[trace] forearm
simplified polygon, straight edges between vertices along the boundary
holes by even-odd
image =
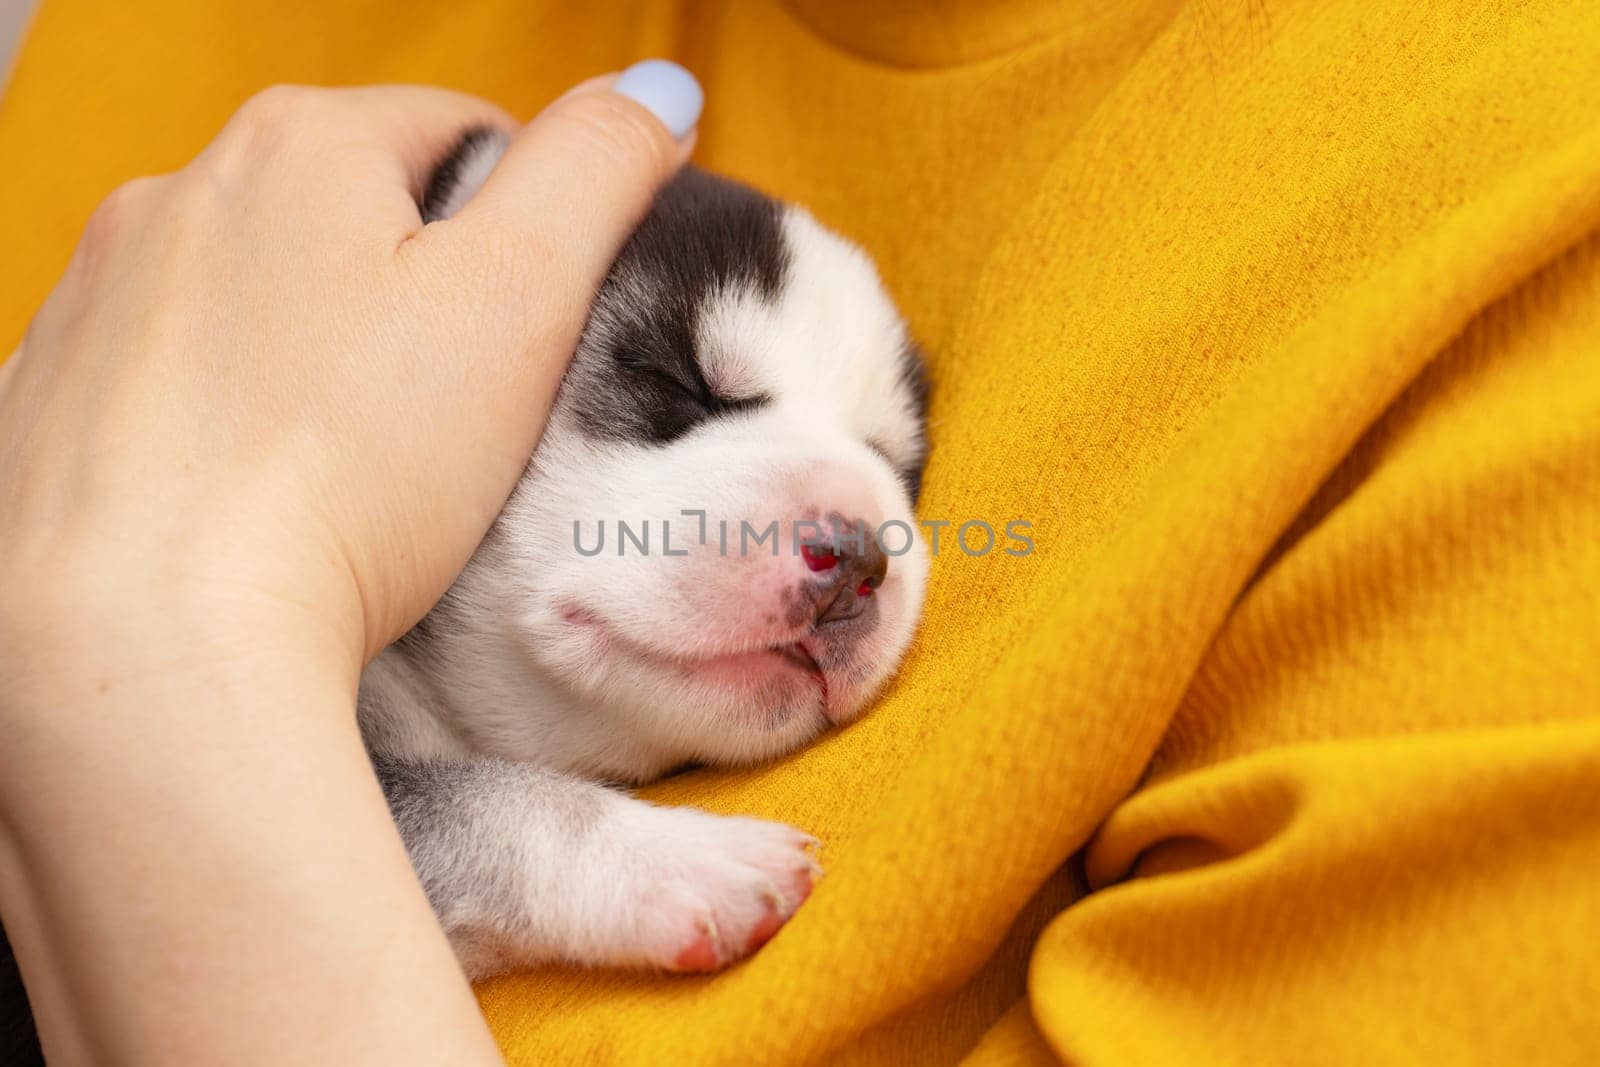
[[[64,653],[37,648],[25,681],[11,656],[0,724],[0,903],[47,1051],[63,1062],[269,1062],[392,1063],[497,1062],[497,1055],[463,978],[416,882],[362,750],[353,715],[353,679],[344,649],[313,639],[237,642],[201,636],[216,621],[196,618],[185,649],[141,633],[143,653],[107,639],[86,644],[107,651],[79,665],[39,662]]]

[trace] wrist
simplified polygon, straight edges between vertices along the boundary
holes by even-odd
[[[119,1053],[153,1062],[249,1058],[232,1042],[239,1032],[259,1043],[273,1016],[254,1017],[255,1005],[276,1005],[299,976],[317,974],[319,995],[360,1005],[373,975],[417,991],[410,1001],[471,1027],[474,1008],[409,866],[362,748],[354,716],[355,675],[350,656],[302,613],[186,595],[141,603],[118,622],[108,610],[67,634],[52,626],[26,646],[36,658],[21,671],[11,650],[1,653],[6,678],[0,700],[0,901],[48,1050],[70,1059],[79,1035],[109,1035]],[[336,1048],[352,1018],[301,1019],[303,1044]],[[186,1009],[224,989],[226,1011],[195,1013]]]
[[[314,706],[352,709],[361,660],[361,638],[350,609],[322,612],[246,582],[162,580],[161,572],[96,567],[79,556],[79,566],[68,571],[38,571],[22,581],[8,581],[0,598],[0,793],[7,810],[14,795],[101,752],[172,746],[179,751],[197,731],[250,729],[261,725],[248,719],[301,711],[313,705],[303,695],[319,694]],[[272,690],[302,694],[297,708],[275,708],[252,697]]]

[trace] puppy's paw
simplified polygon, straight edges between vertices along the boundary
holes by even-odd
[[[791,826],[749,818],[723,817],[685,808],[645,808],[633,822],[622,897],[625,914],[617,915],[616,940],[610,947],[614,962],[688,972],[711,972],[747,955],[772,938],[806,898],[821,870],[809,853],[816,840]]]

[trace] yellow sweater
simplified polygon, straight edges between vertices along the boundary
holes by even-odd
[[[709,89],[699,161],[806,203],[873,252],[929,350],[937,381],[924,518],[1033,522],[1033,556],[940,554],[923,633],[901,678],[868,719],[777,766],[741,774],[696,773],[654,791],[659,798],[795,821],[824,839],[828,877],[794,922],[750,962],[711,979],[540,972],[484,985],[482,1006],[513,1062],[1127,1064],[1591,1063],[1600,1045],[1600,12],[1584,1],[1184,0],[789,0],[617,3],[46,0],[0,109],[0,352],[9,348],[58,274],[92,205],[121,179],[183,164],[249,93],[272,82],[435,81],[483,94],[525,114],[580,77],[658,53],[690,64]]]

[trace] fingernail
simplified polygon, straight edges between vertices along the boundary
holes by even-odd
[[[703,91],[694,76],[682,66],[666,60],[650,59],[635,64],[624,70],[612,86],[612,90],[637,102],[653,113],[677,139],[683,139],[694,128],[702,110],[704,99]]]

